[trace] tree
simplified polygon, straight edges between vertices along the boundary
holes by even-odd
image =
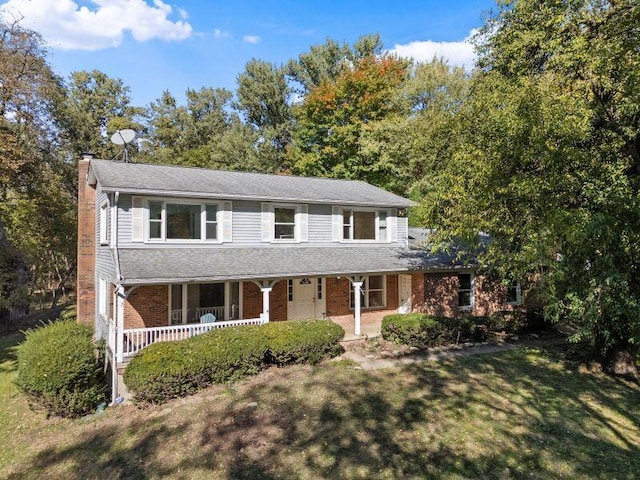
[[[294,171],[305,175],[326,176],[338,178],[361,179],[382,186],[388,182],[386,170],[380,168],[377,157],[372,157],[362,150],[361,141],[365,133],[386,117],[400,111],[400,107],[394,100],[396,91],[405,80],[408,73],[408,62],[389,56],[378,57],[371,55],[361,59],[350,69],[346,70],[333,81],[324,81],[309,92],[296,112],[297,125],[294,134],[294,142],[288,153]]]
[[[255,129],[259,140],[257,154],[267,171],[276,171],[286,169],[284,162],[285,149],[291,140],[292,117],[289,104],[289,99],[291,92],[285,78],[285,73],[283,69],[264,61],[253,59],[245,66],[245,71],[238,75],[237,80],[238,85],[237,92],[238,102],[234,105],[244,116],[247,123]]]
[[[59,135],[60,127],[55,106],[59,105],[64,95],[62,83],[46,62],[46,53],[39,35],[22,27],[16,22],[12,24],[0,23],[0,281],[0,316],[19,316],[28,312],[29,306],[28,294],[46,283],[50,272],[42,270],[61,268],[64,264],[73,267],[76,251],[65,249],[55,252],[56,258],[50,258],[52,248],[47,248],[58,240],[66,245],[75,245],[75,223],[57,222],[74,204],[68,191],[58,191],[56,185],[65,167],[56,153],[60,145]],[[56,207],[48,210],[35,207],[39,198],[46,198],[55,191],[56,202],[39,206]],[[39,233],[38,237],[26,235],[27,231]],[[19,218],[27,210],[35,214]],[[62,232],[60,226],[66,227]]]
[[[512,279],[536,272],[548,299],[547,316],[572,320],[578,329],[573,339],[591,340],[595,354],[610,371],[638,377],[636,362],[640,339],[640,263],[640,92],[638,80],[640,69],[640,36],[636,35],[640,17],[640,5],[633,1],[575,0],[564,2],[537,2],[519,0],[502,2],[479,34],[480,70],[473,82],[471,100],[465,108],[461,132],[467,132],[450,161],[426,182],[422,211],[443,242],[460,237],[472,242],[482,230],[493,237],[484,261]]]
[[[331,82],[336,80],[341,74],[350,69],[351,65],[358,62],[366,57],[379,56],[382,52],[382,44],[379,34],[363,35],[355,42],[353,48],[347,44],[342,45],[329,37],[324,44],[311,46],[310,51],[299,55],[297,60],[290,60],[286,67],[286,72],[289,77],[300,86],[296,91],[301,97],[324,82]]]
[[[62,132],[65,144],[69,151],[68,155],[70,159],[77,159],[82,152],[92,152],[100,158],[111,159],[120,151],[121,147],[115,145],[110,142],[110,137],[116,130],[130,128],[139,132],[143,129],[137,118],[144,112],[139,108],[133,107],[129,95],[129,87],[125,85],[121,79],[114,79],[99,70],[94,70],[90,72],[84,71],[73,72],[70,77],[66,89],[67,93],[57,113],[63,124]]]

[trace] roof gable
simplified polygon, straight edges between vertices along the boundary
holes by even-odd
[[[104,160],[92,160],[90,167],[90,178],[95,179],[103,190],[150,195],[193,196],[232,199],[251,199],[269,201],[287,201],[395,207],[409,207],[414,203],[407,199],[361,181],[331,179],[217,170],[186,167],[116,162]]]

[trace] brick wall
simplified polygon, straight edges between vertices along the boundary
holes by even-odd
[[[424,308],[421,310],[431,315],[454,316],[458,314],[458,280],[457,273],[430,273],[424,275]]]
[[[243,318],[259,318],[262,312],[262,307],[263,297],[259,287],[254,282],[243,282]],[[270,295],[270,321],[283,321],[287,319],[287,280],[281,280],[274,285]]]
[[[397,310],[399,306],[398,280],[398,275],[386,275],[386,290],[387,298],[386,305],[388,310]]]
[[[476,275],[474,282],[475,303],[473,310],[461,311],[458,306],[458,288],[459,284],[457,273],[430,273],[424,274],[424,308],[415,311],[422,311],[433,315],[454,316],[464,313],[476,315],[490,315],[496,312],[513,310],[514,306],[508,304],[506,300],[506,288],[498,281],[492,280],[483,275]],[[414,295],[416,294],[414,286]]]
[[[425,275],[422,273],[412,273],[411,276],[412,311],[422,313],[426,312],[425,299]]]
[[[124,304],[124,328],[144,328],[168,325],[168,285],[155,285],[153,286],[142,286],[137,288],[130,293]]]
[[[96,248],[95,241],[95,189],[87,184],[86,178],[92,156],[86,155],[78,163],[78,234],[77,257],[77,321],[94,327],[96,310],[95,259]]]
[[[326,278],[326,312],[329,317],[341,315],[346,315],[353,314],[349,307],[350,307],[350,298],[349,281],[346,277],[337,278]]]

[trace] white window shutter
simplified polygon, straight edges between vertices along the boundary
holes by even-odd
[[[223,202],[222,223],[222,242],[231,242],[233,238],[232,221],[232,201]]]
[[[140,242],[144,241],[144,198],[133,196],[132,199],[132,242]]]
[[[273,238],[273,209],[271,204],[267,202],[263,202],[261,210],[261,229],[262,233],[261,237],[263,242],[270,242]]]
[[[337,242],[342,241],[342,231],[343,227],[342,210],[339,206],[332,206],[332,241]]]
[[[388,241],[393,242],[398,242],[397,214],[397,209],[390,209],[387,215],[387,230]]]
[[[299,223],[298,221],[299,229],[299,234],[298,238],[300,242],[308,242],[308,204],[300,205],[299,216]]]

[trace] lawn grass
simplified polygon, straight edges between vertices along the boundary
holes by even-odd
[[[11,381],[15,378],[14,344],[20,337],[0,337],[0,435],[5,444],[0,451],[0,478],[64,478],[71,479],[116,478],[224,479],[413,478],[456,479],[474,478],[573,479],[636,479],[640,471],[640,387],[586,371],[550,351],[521,349],[433,364],[420,364],[366,373],[347,361],[269,370],[232,386],[212,388],[194,396],[143,410],[130,405],[110,408],[103,415],[76,420],[46,419],[42,412],[32,412]]]

